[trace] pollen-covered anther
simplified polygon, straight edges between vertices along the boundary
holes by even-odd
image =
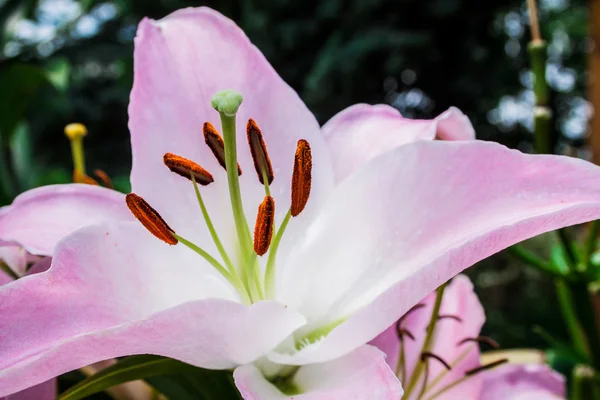
[[[466,338],[457,343],[457,346],[460,346],[466,343],[473,342],[479,343],[481,344],[485,344],[495,349],[501,348],[498,342],[491,338],[486,336],[476,336],[478,337]]]
[[[106,172],[100,169],[95,169],[94,171],[94,175],[102,182],[103,186],[107,187],[112,189],[113,187],[112,181]]]
[[[459,316],[455,315],[444,314],[440,314],[437,318],[438,321],[446,319],[451,319],[456,321],[460,323],[464,322],[463,321]]]
[[[224,147],[224,140],[214,126],[209,122],[205,122],[203,126],[203,133],[205,140],[205,142],[210,149],[220,165],[226,170],[225,152]],[[242,174],[242,170],[238,162],[238,176]]]
[[[214,181],[213,176],[201,166],[194,162],[185,158],[176,155],[171,153],[166,153],[163,158],[164,164],[173,172],[190,180],[193,173],[196,183],[206,186]]]
[[[294,217],[300,214],[306,206],[310,195],[312,180],[312,155],[310,146],[307,140],[302,139],[298,141],[294,160],[294,164],[292,178],[291,201],[291,215]]]
[[[258,256],[264,255],[267,251],[270,245],[272,238],[274,225],[275,207],[275,203],[273,197],[266,195],[259,207],[254,232],[254,250]]]
[[[405,336],[409,337],[412,341],[415,341],[415,337],[410,331],[405,328],[403,328],[398,322],[396,325],[396,333],[399,340],[402,340],[404,337]]]
[[[448,370],[452,369],[450,365],[443,359],[439,356],[431,352],[422,352],[420,358],[422,362],[426,362],[429,358],[432,358],[436,360],[441,364]]]
[[[274,178],[273,169],[263,137],[261,130],[253,119],[249,119],[246,126],[247,138],[254,164],[259,180],[263,185],[265,183],[263,174],[266,176],[268,184],[271,184]]]
[[[173,234],[174,232],[155,209],[148,204],[142,197],[133,193],[126,194],[126,204],[136,219],[138,219],[147,230],[159,239],[171,245],[176,245],[178,241]]]
[[[471,376],[479,373],[496,367],[506,363],[509,361],[507,358],[503,358],[478,367],[472,369],[465,372],[466,377],[467,376]]]

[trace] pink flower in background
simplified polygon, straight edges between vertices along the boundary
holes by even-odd
[[[545,365],[535,364],[520,365],[514,364],[501,364],[503,360],[497,360],[481,365],[479,345],[496,345],[491,339],[479,336],[485,319],[484,311],[473,289],[473,285],[466,276],[459,275],[450,282],[444,292],[431,343],[428,349],[423,349],[436,298],[436,292],[429,295],[395,324],[377,337],[370,343],[386,353],[386,361],[397,374],[405,390],[405,400],[424,399],[449,400],[453,399],[508,400],[527,399],[556,400],[565,398],[565,379]]]
[[[26,251],[19,246],[13,245],[0,246],[0,286],[13,282],[16,277],[21,277],[29,274],[41,272],[47,269],[50,265],[49,260],[45,259],[35,260],[31,260],[33,263],[29,269],[27,267],[29,257]],[[56,382],[55,378],[48,381],[3,398],[3,400],[55,400],[57,391]]]
[[[398,399],[403,391],[380,351],[365,345],[438,286],[476,262],[512,244],[553,229],[600,218],[600,169],[584,161],[561,157],[525,155],[493,143],[473,141],[441,142],[432,138],[471,139],[474,131],[464,115],[452,108],[433,121],[410,121],[387,106],[356,105],[340,113],[321,129],[298,95],[285,84],[237,26],[216,12],[203,8],[181,10],[160,21],[142,20],[135,42],[135,81],[129,109],[133,151],[132,188],[139,197],[129,196],[130,205],[153,232],[175,246],[160,242],[137,222],[96,223],[61,240],[54,252],[51,270],[0,288],[0,364],[0,395],[9,394],[93,362],[133,354],[159,354],[205,368],[232,369],[239,388],[248,399],[278,396],[310,399],[377,391],[377,398]],[[74,225],[66,205],[40,197],[29,205],[47,212],[16,213],[17,206],[1,217],[11,220],[43,218],[49,223]],[[0,219],[0,240],[18,243],[36,255],[41,248],[52,251],[59,229],[47,229],[43,235],[4,229]],[[240,100],[233,92],[221,93],[221,116],[210,105],[214,93],[233,88],[245,97],[238,112],[237,151],[228,153],[234,142],[231,101]],[[259,125],[273,168],[267,172],[266,158],[251,156],[262,148],[254,123]],[[222,118],[225,152],[212,132]],[[187,176],[191,171],[200,182],[201,202]],[[162,162],[167,152],[200,163],[204,168],[171,155],[168,170]],[[88,217],[102,218],[106,204],[103,200]],[[242,144],[250,136],[253,152]],[[271,199],[265,199],[265,179]]]
[[[50,267],[52,251],[59,239],[86,225],[111,220],[130,220],[131,216],[124,204],[124,195],[104,188],[77,184],[72,185],[56,185],[32,190],[16,198],[12,205],[0,208],[0,286],[6,285],[5,290],[18,278],[46,271]],[[5,397],[6,400],[52,400],[56,398],[57,390],[56,379],[51,379],[32,387]]]

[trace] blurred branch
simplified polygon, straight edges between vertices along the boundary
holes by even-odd
[[[556,279],[555,282],[556,291],[562,315],[574,346],[579,353],[586,354],[590,354],[588,342],[582,326],[577,317],[575,301],[573,294],[568,284],[562,279]]]
[[[600,164],[600,0],[590,0],[589,22],[590,38],[591,44],[588,59],[588,82],[587,88],[588,100],[592,108],[592,114],[589,127],[589,136],[588,136],[592,151],[593,160],[596,164]]]

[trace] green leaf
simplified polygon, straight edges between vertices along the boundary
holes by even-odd
[[[70,72],[71,72],[71,66],[67,58],[57,58],[52,60],[46,68],[46,71],[48,79],[58,91],[64,92],[68,88]]]
[[[567,256],[562,246],[557,244],[552,246],[550,255],[550,259],[555,268],[559,271],[564,275],[570,271],[569,264],[567,260]]]
[[[34,165],[34,159],[32,151],[31,135],[30,134],[28,125],[23,122],[18,125],[15,130],[10,141],[10,146],[12,166],[20,191],[24,191],[33,187],[34,182],[37,178],[37,169]]]
[[[241,400],[235,385],[234,386],[231,371],[215,371],[198,368],[176,360],[154,355],[141,355],[128,357],[120,360],[114,365],[107,368],[75,385],[61,395],[59,400],[78,400],[103,391],[113,386],[139,379],[145,379],[156,389],[172,400]]]
[[[59,399],[62,400],[75,400],[82,399],[93,394],[101,392],[116,385],[135,380],[186,371],[190,366],[179,361],[158,356],[147,355],[127,357],[121,360],[114,365],[107,368],[85,379],[62,394]]]
[[[580,363],[585,363],[588,361],[586,356],[580,353],[574,348],[569,344],[552,336],[548,331],[539,326],[534,326],[533,332],[537,334],[553,348],[550,350],[554,350],[554,354],[561,354],[561,359],[568,360],[571,364]]]

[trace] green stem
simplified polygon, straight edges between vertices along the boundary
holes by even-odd
[[[560,309],[571,339],[575,347],[579,353],[589,355],[590,353],[587,340],[582,326],[577,317],[578,315],[572,292],[565,280],[559,278],[555,280],[555,287]]]
[[[204,218],[205,222],[213,240],[219,252],[230,272],[233,276],[237,276],[235,268],[224,247],[215,229],[204,202],[196,182],[194,174],[192,172],[191,176],[196,196]]]
[[[291,216],[291,208],[286,214],[279,228],[276,233],[274,238],[271,244],[269,255],[265,272],[265,287],[267,299],[274,299],[275,295],[275,282],[276,270],[275,265],[278,248]]]
[[[226,270],[224,266],[217,261],[217,260],[204,250],[193,243],[182,237],[172,232],[173,236],[180,242],[201,256],[213,266],[221,275],[227,279],[238,292],[243,293],[243,288],[240,287],[237,280],[232,277],[230,273]]]
[[[591,223],[591,227],[586,242],[584,252],[584,262],[586,266],[586,270],[591,267],[591,263],[592,255],[596,248],[596,244],[598,232],[600,227],[600,220],[596,220]]]
[[[572,378],[573,376],[571,391],[569,398],[573,400],[596,400],[600,398],[598,383],[595,377],[595,371],[590,366],[584,365],[578,365],[573,369]]]
[[[576,253],[573,247],[567,232],[565,228],[562,228],[556,231],[558,235],[559,239],[567,257],[569,264],[571,270],[573,271],[577,264],[577,260]]]
[[[591,297],[588,284],[585,280],[581,278],[569,284],[573,297],[578,317],[588,340],[591,361],[592,365],[596,368],[600,366],[600,337],[596,323],[596,318],[593,306],[591,301]]]
[[[237,167],[236,130],[235,115],[229,116],[224,113],[220,113],[222,128],[224,139],[224,147],[226,168],[230,197],[238,239],[246,260],[252,252],[252,241],[251,236],[244,213],[239,182]]]
[[[436,296],[430,320],[426,330],[426,336],[420,354],[430,351],[433,341],[433,336],[440,309],[443,296],[447,283],[445,283],[439,287],[436,292]],[[420,376],[423,372],[425,368],[424,362],[419,359],[405,391],[404,398],[410,398],[410,395],[415,388],[419,380]]]
[[[509,253],[519,259],[523,262],[527,264],[535,267],[554,276],[561,276],[551,264],[547,261],[525,248],[521,245],[515,245],[508,248]]]
[[[399,378],[401,378],[401,383],[406,382],[406,371],[405,350],[404,337],[400,335],[399,342],[399,353],[397,362],[395,370],[395,375]],[[399,376],[401,371],[401,377]]]
[[[77,137],[72,139],[71,140],[71,149],[74,168],[82,177],[86,175],[85,158],[83,148],[83,137]]]
[[[529,43],[528,48],[532,73],[534,78],[533,89],[536,99],[535,105],[540,106],[549,104],[549,95],[550,93],[546,78],[547,45],[544,40],[537,40]]]

